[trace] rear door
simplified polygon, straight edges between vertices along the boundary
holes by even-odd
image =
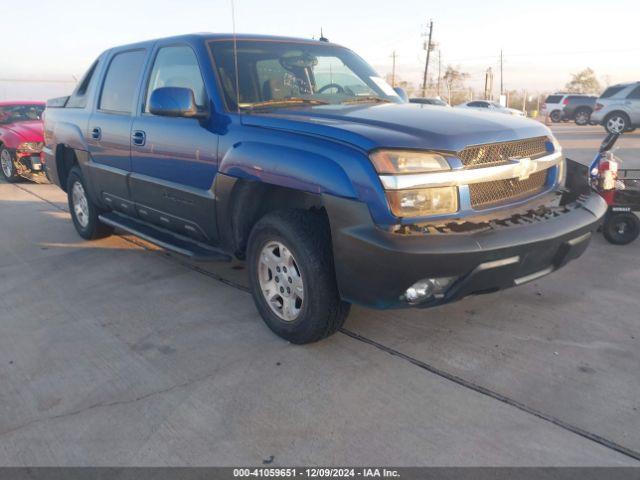
[[[640,125],[640,84],[638,84],[629,94],[626,99],[626,105],[628,109],[631,119],[633,125],[635,126]]]
[[[108,62],[107,68],[98,97],[96,107],[89,120],[86,136],[91,157],[90,172],[92,185],[98,190],[97,194],[111,207],[129,214],[134,213],[130,197],[127,177],[131,170],[131,127],[133,120],[134,103],[137,97],[146,58],[146,51],[142,49],[115,52]]]
[[[213,131],[210,120],[157,116],[150,113],[148,106],[149,96],[154,89],[162,87],[179,87],[192,89],[199,108],[210,110],[210,104],[197,55],[189,44],[157,44],[138,106],[139,111],[134,121],[132,131],[132,173],[130,177],[132,196],[140,218],[174,231],[202,241],[211,241],[216,238],[215,203],[212,188],[217,169],[218,134]]]

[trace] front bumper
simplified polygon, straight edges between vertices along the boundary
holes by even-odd
[[[562,214],[549,219],[472,233],[421,234],[412,235],[389,232],[374,226],[365,203],[334,197],[325,197],[325,204],[331,224],[335,269],[340,292],[343,300],[376,308],[394,308],[410,306],[403,298],[405,290],[419,280],[436,277],[458,277],[441,298],[433,298],[419,305],[425,307],[448,303],[473,294],[487,293],[515,286],[533,280],[560,268],[583,253],[588,245],[591,236],[599,226],[606,211],[606,204],[597,194],[591,193],[566,206]]]

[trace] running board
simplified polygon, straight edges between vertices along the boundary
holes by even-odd
[[[106,225],[126,231],[162,248],[186,256],[192,260],[204,262],[223,261],[227,262],[232,260],[231,256],[218,249],[193,240],[189,238],[132,218],[113,212],[109,212],[99,215],[99,220]]]

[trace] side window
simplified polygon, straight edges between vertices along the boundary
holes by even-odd
[[[201,72],[194,52],[189,46],[171,46],[162,48],[158,51],[149,80],[144,111],[148,112],[148,101],[153,90],[163,87],[177,87],[188,88],[193,91],[196,103],[199,107],[204,107],[206,103],[206,94]]]
[[[640,85],[639,85],[636,87],[628,94],[627,99],[640,99]]]
[[[96,60],[85,74],[69,99],[66,105],[66,108],[84,108],[87,104],[87,94],[95,82],[94,80],[95,76],[94,74],[97,68],[99,60]]]
[[[474,101],[467,104],[471,107],[488,108],[489,105],[485,102],[478,101]]]
[[[131,113],[135,94],[145,58],[145,51],[140,50],[126,52],[120,53],[114,56],[110,63],[104,82],[98,109],[121,113]]]

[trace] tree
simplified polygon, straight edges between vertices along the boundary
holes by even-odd
[[[566,84],[565,88],[568,92],[575,93],[587,93],[598,94],[601,90],[601,86],[595,75],[595,73],[591,68],[587,68],[579,72],[571,75],[572,79]]]
[[[454,67],[450,65],[448,65],[444,74],[442,78],[447,88],[448,96],[449,103],[452,104],[452,92],[454,88],[460,89],[464,88],[464,82],[469,76],[469,74],[461,71]]]

